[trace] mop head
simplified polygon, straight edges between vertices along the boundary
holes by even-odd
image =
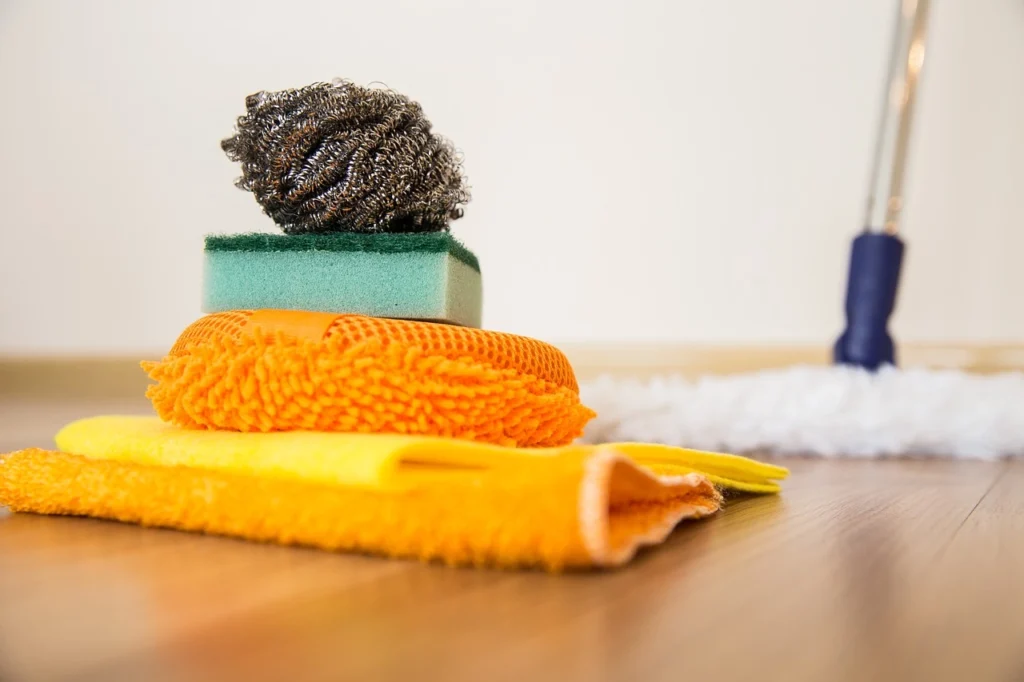
[[[184,331],[165,359],[142,364],[155,383],[146,391],[160,418],[183,427],[251,432],[301,430],[432,435],[525,447],[564,446],[579,437],[594,413],[580,402],[576,377],[565,355],[548,344],[515,335],[430,323],[300,311],[262,310],[219,313],[203,317]]]
[[[729,452],[873,457],[896,456],[930,456],[985,459],[1024,455],[1024,373],[983,376],[948,370],[883,368],[875,373],[846,366],[819,367],[805,366],[755,373],[705,378],[695,381],[666,377],[645,381],[604,378],[583,385],[582,398],[599,414],[589,425],[583,441],[638,440]]]
[[[445,562],[454,565],[562,568],[613,567],[627,563],[641,547],[661,543],[679,522],[714,514],[722,505],[721,488],[767,493],[776,492],[785,469],[732,456],[651,445],[619,444],[528,450],[437,438],[333,433],[243,433],[184,430],[153,418],[112,416],[83,420],[65,427],[56,438],[61,451],[25,450],[0,458],[0,503],[15,511],[88,516],[255,540]]]
[[[482,289],[479,263],[474,255],[445,231],[413,234],[388,233],[372,234],[343,233],[294,235],[248,234],[225,236],[206,237],[203,311],[208,313],[244,309],[282,309],[348,313],[382,317],[433,321],[480,328],[482,317]]]

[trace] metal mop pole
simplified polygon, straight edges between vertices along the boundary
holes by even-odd
[[[925,54],[925,29],[930,0],[901,0],[899,6],[883,111],[877,138],[863,232],[854,239],[850,262],[845,305],[847,326],[833,348],[835,363],[860,366],[872,370],[886,364],[895,364],[895,347],[888,330],[888,320],[894,308],[903,256],[904,245],[898,235],[903,202],[904,176],[916,93]]]

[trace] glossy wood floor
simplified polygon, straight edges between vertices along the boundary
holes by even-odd
[[[454,680],[902,680],[1024,681],[1024,463],[788,460],[793,473],[780,497],[736,499],[714,519],[682,525],[668,542],[619,572],[565,575],[465,570],[284,548],[95,521],[0,514],[0,680],[326,680],[431,679]],[[0,404],[0,451],[49,442],[54,430],[69,418],[139,408],[138,404]]]

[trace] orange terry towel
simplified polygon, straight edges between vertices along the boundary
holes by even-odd
[[[705,517],[719,509],[722,497],[707,478],[697,473],[659,477],[610,447],[567,449],[556,456],[531,458],[531,465],[480,471],[468,468],[415,476],[416,462],[409,462],[412,485],[393,489],[332,485],[290,477],[257,476],[184,466],[159,466],[33,449],[15,452],[0,459],[0,503],[17,512],[86,516],[256,540],[443,562],[448,564],[559,569],[618,566],[627,563],[642,546],[660,543],[682,519]]]

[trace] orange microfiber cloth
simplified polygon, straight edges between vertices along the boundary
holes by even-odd
[[[467,470],[419,477],[419,482],[402,491],[376,491],[368,488],[336,486],[265,476],[247,476],[186,467],[149,466],[34,449],[13,453],[0,461],[0,502],[17,512],[80,515],[264,541],[441,561],[453,565],[533,566],[554,570],[575,567],[612,567],[627,563],[641,546],[660,543],[681,519],[702,517],[717,511],[722,498],[707,479],[697,474],[659,478],[612,450],[578,450],[499,473]]]

